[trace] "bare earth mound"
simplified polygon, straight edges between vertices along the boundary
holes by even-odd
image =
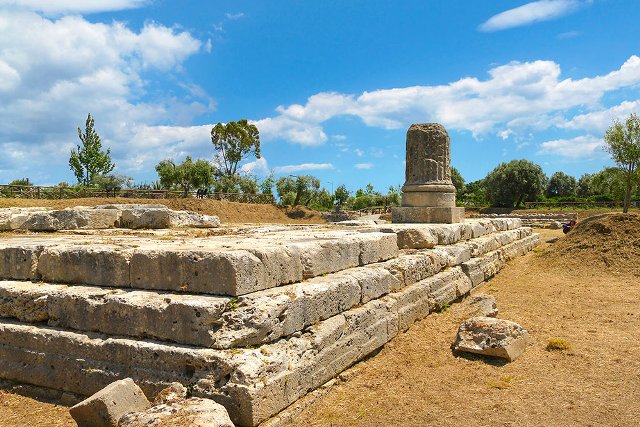
[[[640,219],[640,215],[634,214],[609,214],[587,219],[578,223],[574,229],[545,252],[545,256],[552,262],[572,266],[579,265],[590,265],[596,268],[603,268],[612,272],[629,272],[640,276]]]
[[[162,204],[173,210],[187,210],[209,215],[215,215],[219,217],[223,224],[236,223],[325,223],[320,214],[308,208],[299,206],[282,208],[269,204],[252,204],[203,199],[186,198],[168,199],[142,199],[120,198],[81,198],[77,199],[48,200],[42,199],[0,199],[0,208],[11,207],[47,207],[55,209],[62,209],[77,206],[94,206],[103,204],[118,203],[128,204],[137,203],[147,203]]]

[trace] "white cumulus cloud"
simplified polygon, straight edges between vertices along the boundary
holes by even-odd
[[[20,9],[31,10],[44,13],[44,14],[53,15],[69,13],[82,14],[122,10],[142,7],[150,3],[150,0],[0,0],[0,8],[5,7],[10,7],[14,9]]]
[[[575,11],[581,6],[588,2],[577,0],[539,0],[505,11],[493,16],[479,26],[480,30],[486,32],[493,32],[544,21],[555,19]]]
[[[373,168],[375,166],[371,163],[358,163],[354,165],[354,168],[361,170],[368,170]]]
[[[139,31],[133,31],[121,22],[92,23],[79,16],[48,18],[34,12],[14,9],[0,10],[0,124],[0,141],[19,145],[20,149],[32,154],[25,159],[16,158],[15,162],[0,164],[0,180],[12,179],[28,166],[34,180],[49,182],[48,174],[68,170],[67,162],[70,148],[78,142],[76,128],[83,127],[88,112],[94,116],[96,129],[103,139],[103,145],[110,147],[120,173],[127,173],[151,166],[148,162],[175,152],[184,152],[183,148],[171,149],[172,144],[182,140],[187,146],[195,133],[202,136],[204,144],[210,145],[208,131],[186,128],[195,116],[211,110],[215,104],[204,93],[199,96],[187,90],[182,99],[175,96],[149,95],[146,89],[146,73],[150,71],[168,76],[178,73],[187,58],[201,51],[202,43],[189,33],[149,22]],[[159,149],[153,152],[143,152],[136,149],[155,145]],[[183,126],[173,129],[162,126]],[[165,152],[163,143],[170,148]],[[51,146],[61,147],[52,151]]]
[[[568,110],[578,107],[594,110],[600,109],[600,102],[605,93],[640,84],[640,57],[633,55],[620,68],[603,75],[579,79],[561,78],[561,66],[552,61],[514,62],[492,68],[489,72],[489,78],[483,80],[476,77],[467,77],[445,85],[433,86],[417,86],[367,91],[359,95],[335,93],[320,93],[309,97],[306,103],[277,107],[275,116],[255,121],[265,140],[282,139],[304,145],[321,145],[328,139],[323,127],[324,123],[331,119],[342,116],[356,116],[369,126],[390,129],[404,128],[414,122],[439,122],[450,128],[471,132],[476,137],[491,133],[503,135],[514,135],[517,131],[526,132],[531,129],[542,130],[565,123],[564,116]]]
[[[586,135],[577,137],[570,139],[560,139],[544,142],[540,144],[540,148],[537,154],[553,155],[571,160],[580,160],[591,159],[602,153],[603,139]]]

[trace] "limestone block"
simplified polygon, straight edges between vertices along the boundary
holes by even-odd
[[[438,243],[438,239],[437,237],[430,228],[408,228],[404,229],[400,229],[396,231],[398,242],[398,247],[401,249],[429,249],[435,247]]]
[[[398,257],[380,264],[381,267],[389,271],[398,281],[398,287],[393,289],[394,291],[422,280],[435,274],[442,269],[442,265],[437,257],[435,252],[430,251],[423,252],[411,255],[402,255]]]
[[[56,231],[60,229],[60,224],[58,220],[48,212],[34,212],[36,213],[29,214],[27,219],[21,224],[19,228],[32,231]]]
[[[397,235],[390,233],[382,233],[374,232],[372,233],[363,233],[357,236],[356,239],[359,243],[360,250],[359,261],[359,265],[365,265],[390,259],[396,257],[398,253]]]
[[[456,244],[454,245],[443,246],[436,249],[443,251],[447,254],[448,260],[448,266],[456,266],[461,264],[471,259],[471,253],[468,247],[464,244]]]
[[[142,411],[149,408],[150,404],[143,392],[134,382],[130,377],[125,379],[114,382],[85,400],[72,407],[69,411],[71,415],[79,427],[117,427],[119,419],[124,415],[131,412]]]
[[[469,297],[469,309],[473,316],[492,317],[496,317],[498,313],[495,297],[488,295],[483,294],[480,294]]]
[[[224,252],[190,251],[170,249],[136,249],[131,257],[130,266],[131,285],[136,288],[181,291],[237,296],[274,286],[272,282],[268,281],[265,274],[265,267],[256,256],[245,250],[232,250]]]
[[[392,208],[392,223],[445,223],[449,224],[454,223],[459,223],[464,221],[464,208],[452,207],[396,207]]]
[[[358,269],[346,270],[345,274],[355,278],[361,290],[361,303],[365,303],[369,301],[377,298],[403,286],[397,278],[386,269],[381,267],[368,266]]]
[[[302,256],[298,248],[281,245],[258,245],[246,248],[246,250],[251,253],[259,259],[264,267],[264,275],[263,282],[265,287],[273,287],[285,284],[298,282],[303,279],[303,273]]]
[[[484,273],[480,266],[481,259],[475,258],[471,260],[460,265],[464,272],[471,281],[473,288],[485,280]]]
[[[164,206],[162,208],[152,207],[154,208],[144,207],[122,208],[119,227],[134,229],[155,229],[170,228],[171,224],[171,211]]]
[[[221,405],[209,399],[193,397],[185,400],[154,406],[141,412],[134,412],[123,416],[120,420],[118,426],[121,427],[158,427],[167,425],[176,426],[205,427],[234,427],[225,408]]]
[[[58,246],[44,249],[40,255],[37,266],[37,274],[45,281],[51,282],[123,287],[129,287],[131,283],[129,276],[129,260],[131,256],[131,251],[107,246]]]
[[[43,249],[41,245],[9,245],[4,247],[0,247],[0,278],[4,279],[27,280],[33,280],[37,278],[36,271],[39,256]]]
[[[490,232],[482,221],[465,221],[465,225],[471,228],[472,238],[478,238],[490,233]]]
[[[199,214],[199,213],[187,211],[170,211],[170,221],[171,227],[198,228],[216,228],[220,226],[220,219],[216,216]]]
[[[514,360],[524,352],[528,341],[528,333],[526,329],[514,322],[506,320],[489,317],[474,317],[465,321],[460,325],[456,339],[453,345],[453,350],[461,352],[466,352],[502,358],[510,362]]]
[[[304,282],[253,293],[238,299],[237,306],[227,310],[222,316],[223,326],[213,333],[210,346],[218,348],[253,345],[273,341],[283,336],[290,335],[316,323],[350,309],[360,303],[362,291],[358,280],[351,274],[339,273],[324,277],[315,277]]]
[[[304,277],[313,277],[328,273],[339,271],[360,265],[360,241],[353,238],[335,239],[330,238],[324,241],[317,238],[313,238],[306,241],[300,241],[288,244],[287,246],[296,250],[300,253]]]
[[[72,209],[56,210],[49,213],[59,222],[61,230],[86,229],[105,229],[114,228],[120,219],[120,211],[113,209],[81,209],[76,208]]]

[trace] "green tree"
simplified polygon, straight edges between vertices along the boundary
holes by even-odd
[[[273,173],[271,173],[268,177],[263,180],[259,185],[260,191],[263,194],[267,194],[272,195],[273,193],[273,188],[275,184],[275,179]]]
[[[317,193],[320,188],[320,183],[319,179],[311,175],[303,175],[299,176],[280,177],[276,183],[276,190],[281,204],[286,205],[298,205],[303,204],[308,207],[310,203],[317,195]]]
[[[387,196],[388,202],[390,206],[399,206],[401,203],[401,187],[400,185],[396,186],[391,185],[389,187]]]
[[[31,186],[33,185],[30,180],[29,178],[21,178],[23,179],[19,179],[11,181],[8,185],[23,186]]]
[[[456,167],[451,167],[451,177],[453,184],[456,189],[456,199],[460,200],[464,191],[465,187],[465,183],[464,179]]]
[[[346,186],[344,185],[339,185],[335,190],[334,194],[334,198],[337,204],[338,209],[340,209],[344,203],[346,203],[349,198],[350,194],[350,193]]]
[[[586,173],[578,179],[577,195],[581,197],[587,197],[592,195],[591,186],[591,182],[593,175]]]
[[[77,179],[79,184],[84,185],[89,185],[96,175],[105,175],[110,173],[115,167],[110,158],[110,148],[103,152],[100,138],[94,128],[94,119],[89,113],[85,125],[85,132],[83,133],[80,127],[77,130],[79,139],[81,140],[81,145],[77,145],[77,149],[72,149],[69,161],[70,167]]]
[[[468,206],[478,207],[485,206],[488,204],[486,197],[486,188],[484,180],[478,180],[469,183],[465,185],[464,191],[460,199],[463,205]]]
[[[568,175],[560,171],[554,173],[550,178],[547,184],[545,195],[548,197],[562,197],[575,196],[577,192],[578,184],[577,180],[572,176]]]
[[[111,174],[109,175],[95,175],[89,185],[98,187],[108,192],[116,192],[124,187],[132,187],[133,178],[121,175],[115,175]]]
[[[236,174],[239,162],[246,158],[253,153],[258,160],[260,157],[260,143],[259,132],[256,126],[249,123],[245,118],[236,122],[232,121],[226,124],[219,123],[214,126],[211,131],[211,139],[214,146],[218,152],[221,170],[224,175],[231,176]]]
[[[484,184],[486,189],[486,197],[493,206],[508,207],[519,207],[523,201],[535,201],[540,199],[546,186],[547,179],[540,166],[532,162],[523,159],[521,160],[513,160],[508,163],[502,163],[489,173],[484,180]]]
[[[161,185],[165,188],[173,188],[175,185],[182,189],[185,198],[191,190],[195,188],[199,189],[203,188],[207,188],[212,185],[214,168],[209,162],[199,159],[194,162],[188,155],[184,162],[177,165],[171,159],[164,160],[157,164],[155,168],[158,174]]]
[[[625,188],[623,210],[624,214],[628,212],[633,187],[637,181],[638,167],[640,160],[640,118],[635,114],[631,114],[623,124],[616,120],[607,130],[604,136],[605,148],[619,168],[624,172]]]
[[[593,175],[590,181],[591,192],[595,195],[609,195],[614,200],[623,200],[625,195],[625,175],[623,170],[617,167],[608,167]]]

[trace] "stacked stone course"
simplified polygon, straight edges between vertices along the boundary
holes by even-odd
[[[132,377],[150,397],[175,380],[189,387],[196,396],[211,398],[225,406],[236,425],[254,426],[274,415],[380,347],[417,320],[463,296],[501,269],[507,261],[534,248],[539,237],[517,219],[472,219],[459,224],[367,224],[360,226],[319,226],[267,227],[214,237],[167,240],[150,234],[71,232],[6,236],[0,243],[0,377],[87,396],[118,379]]]

